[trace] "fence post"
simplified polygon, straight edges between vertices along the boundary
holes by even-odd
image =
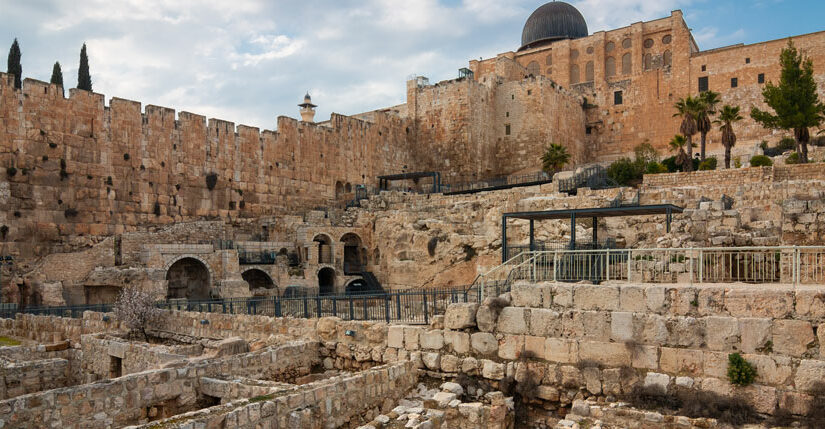
[[[316,309],[317,317],[320,318],[322,314],[321,309],[321,299],[320,295],[316,295]]]
[[[699,257],[698,264],[699,262],[698,273],[698,280],[700,284],[703,283],[703,268],[704,264],[703,251],[701,248],[699,251]]]
[[[401,320],[401,307],[400,298],[401,294],[402,293],[398,292],[396,294],[396,308],[397,312],[396,317],[398,320]]]
[[[336,317],[337,317],[337,299],[334,295],[332,298],[332,302],[333,316]]]
[[[277,296],[274,297],[275,313],[276,317],[282,317],[281,305],[280,298],[279,300]]]
[[[349,295],[349,304],[350,320],[354,320],[354,309],[353,296],[351,295]]]
[[[308,299],[305,295],[303,298],[304,310],[304,318],[309,318],[308,307]]]
[[[537,274],[537,253],[534,253],[532,259],[532,273],[531,278],[533,282],[536,282],[538,277]]]
[[[608,248],[606,251],[606,270],[605,277],[606,281],[610,281],[610,252]]]
[[[423,302],[424,316],[424,320],[426,325],[429,325],[428,310],[427,299],[427,295],[425,290],[423,293]]]
[[[801,275],[801,271],[800,254],[798,246],[794,246],[794,265],[793,263],[794,269],[794,286],[798,285]]]
[[[631,282],[632,274],[632,265],[633,257],[632,250],[628,250],[627,274],[627,282],[629,283]]]
[[[366,294],[363,299],[363,320],[369,320],[368,314],[368,310],[367,299]]]
[[[384,297],[385,309],[385,318],[387,323],[391,322],[390,321],[390,308],[389,301],[392,299],[388,297]]]

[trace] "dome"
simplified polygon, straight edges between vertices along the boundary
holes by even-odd
[[[545,4],[534,11],[530,16],[524,26],[522,34],[522,45],[519,50],[535,47],[548,42],[565,39],[574,39],[588,36],[587,25],[581,13],[574,7],[567,3],[554,1]]]

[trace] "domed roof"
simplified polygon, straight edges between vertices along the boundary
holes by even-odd
[[[522,46],[519,50],[527,49],[548,42],[565,39],[574,39],[588,36],[587,25],[581,13],[574,7],[567,3],[554,1],[545,4],[534,11],[530,16],[524,26],[522,36]]]

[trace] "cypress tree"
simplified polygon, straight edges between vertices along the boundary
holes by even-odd
[[[63,84],[63,76],[60,64],[59,62],[55,62],[53,69],[51,78],[50,83],[60,85],[62,90]]]
[[[78,72],[78,83],[77,88],[83,90],[92,91],[92,83],[89,71],[88,57],[86,51],[86,44],[84,43],[81,50],[80,55],[80,62]]]
[[[13,75],[15,88],[20,89],[22,85],[22,76],[21,53],[17,39],[15,38],[8,54],[7,72]]]

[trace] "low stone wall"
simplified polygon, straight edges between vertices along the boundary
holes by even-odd
[[[162,416],[166,414],[171,415],[194,408],[196,404],[200,377],[211,377],[230,375],[239,375],[272,380],[307,373],[309,368],[320,363],[316,343],[296,342],[250,353],[192,363],[186,367],[147,371],[100,382],[24,395],[0,403],[0,421],[7,428],[50,427],[120,427],[145,421],[149,418],[149,410],[153,408]]]
[[[0,374],[2,378],[2,384],[0,384],[0,399],[12,398],[31,393],[68,386],[74,384],[70,362],[66,359],[53,358],[51,359],[43,359],[17,363],[11,363],[4,365],[0,368]]]
[[[120,324],[110,315],[110,321],[103,321],[104,313],[86,311],[82,318],[73,318],[53,316],[42,316],[18,313],[14,319],[0,319],[0,335],[4,335],[27,339],[43,343],[50,343],[67,340],[75,344],[79,342],[82,335],[96,333],[122,331]]]
[[[315,325],[317,321],[312,319],[276,318],[265,316],[175,311],[164,312],[164,317],[152,326],[153,329],[202,338],[223,339],[233,337],[240,337],[248,341],[265,339],[271,335],[299,339],[315,339]],[[203,319],[209,323],[202,323]]]
[[[187,356],[179,354],[167,353],[164,348],[151,346],[145,343],[130,342],[123,339],[108,337],[104,334],[90,334],[81,336],[81,346],[84,357],[81,362],[82,371],[87,377],[86,381],[92,381],[96,379],[110,377],[111,371],[111,361],[113,357],[119,359],[121,375],[125,375],[163,367],[168,364],[185,360]]]
[[[825,166],[821,163],[803,164],[766,167],[755,167],[723,170],[697,171],[689,173],[673,173],[645,175],[643,179],[643,187],[670,187],[703,186],[709,183],[720,184],[732,184],[739,185],[747,183],[764,183],[777,181],[796,180],[825,180]]]
[[[362,422],[371,420],[362,416],[374,409],[391,409],[396,401],[402,398],[418,382],[417,372],[410,361],[376,367],[356,374],[336,377],[296,387],[280,396],[258,398],[231,402],[227,404],[176,416],[170,419],[138,427],[143,428],[179,428],[202,427],[238,428],[257,427],[307,428],[326,427],[353,427]]]

